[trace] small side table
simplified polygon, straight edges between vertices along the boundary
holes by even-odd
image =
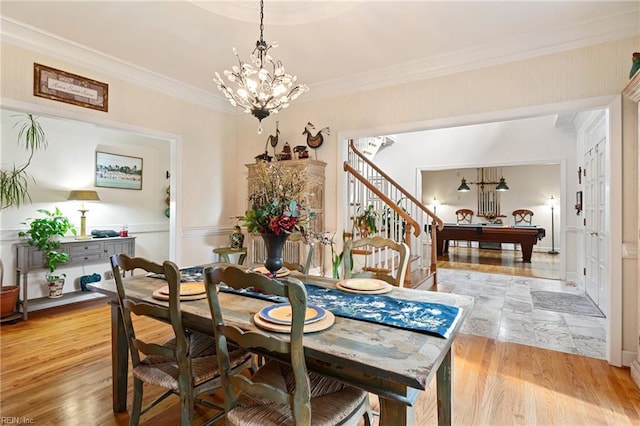
[[[229,263],[234,263],[230,258],[238,256],[237,264],[243,265],[247,255],[247,250],[245,247],[241,248],[221,247],[219,248],[214,248],[213,253],[217,254],[224,262]]]

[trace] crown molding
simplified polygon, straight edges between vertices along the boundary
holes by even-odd
[[[106,73],[115,77],[134,84],[219,111],[229,113],[237,113],[236,108],[232,107],[227,100],[215,94],[194,87],[152,71],[145,69],[60,37],[37,28],[6,17],[0,17],[0,38],[3,43],[11,44],[56,58],[70,62],[101,73]]]
[[[310,85],[311,90],[296,102],[300,103],[383,88],[526,59],[636,36],[640,35],[640,28],[637,24],[640,20],[640,10],[632,10],[627,13],[604,17],[569,27],[564,27],[536,34],[522,34],[499,43],[472,47],[368,72],[316,83]],[[240,110],[232,106],[223,96],[199,89],[149,70],[142,68],[23,23],[4,17],[0,17],[0,35],[2,42],[12,44],[86,67],[150,89],[219,111],[231,114],[242,114]]]
[[[604,17],[572,26],[559,28],[541,33],[517,35],[500,43],[459,50],[442,55],[433,56],[408,63],[395,65],[374,71],[318,83],[310,86],[311,90],[297,103],[321,98],[337,96],[388,87],[498,65],[614,41],[640,35],[640,10],[637,8],[626,13]],[[547,47],[539,49],[540,45]]]

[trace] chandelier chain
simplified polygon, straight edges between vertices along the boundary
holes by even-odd
[[[264,5],[264,1],[262,0],[260,2],[260,42],[263,42],[263,37],[264,23],[263,25],[264,16],[263,9]]]

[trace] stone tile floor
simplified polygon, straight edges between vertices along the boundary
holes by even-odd
[[[476,303],[471,315],[462,328],[463,333],[489,337],[501,341],[511,342],[601,359],[605,359],[606,341],[606,318],[577,315],[534,308],[530,292],[540,290],[580,294],[584,293],[571,282],[555,280],[495,274],[438,268],[438,291],[475,296]]]

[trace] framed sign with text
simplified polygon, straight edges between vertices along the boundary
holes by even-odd
[[[106,112],[108,111],[108,84],[104,83],[39,64],[34,63],[34,96],[46,98]]]

